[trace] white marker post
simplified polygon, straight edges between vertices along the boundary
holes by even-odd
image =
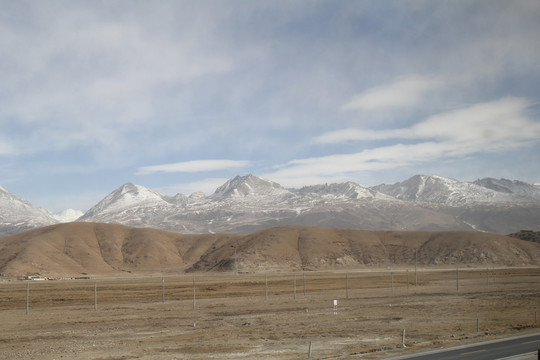
[[[334,314],[337,314],[338,306],[338,302],[337,300],[333,300],[333,308]]]

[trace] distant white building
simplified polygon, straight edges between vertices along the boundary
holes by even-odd
[[[26,276],[27,281],[28,280],[37,281],[43,281],[48,279],[44,277],[42,277],[39,275],[30,275]]]

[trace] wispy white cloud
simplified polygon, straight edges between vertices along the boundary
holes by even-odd
[[[250,166],[252,162],[244,160],[228,160],[198,160],[174,163],[140,167],[136,173],[140,175],[149,174],[160,172],[171,173],[183,172],[190,173],[237,169],[244,168]]]
[[[49,196],[51,204],[65,192],[109,192],[111,185],[131,180],[134,168],[154,188],[174,186],[178,176],[163,174],[183,172],[186,189],[212,191],[221,184],[204,179],[215,175],[221,183],[237,169],[246,170],[290,186],[329,181],[359,180],[358,175],[372,170],[372,179],[405,170],[420,171],[430,161],[467,157],[482,161],[481,152],[507,158],[508,171],[538,178],[539,166],[528,160],[512,163],[514,154],[500,149],[521,149],[523,158],[534,157],[536,147],[521,148],[534,141],[538,107],[529,107],[523,99],[501,97],[512,95],[538,100],[540,9],[538,0],[513,2],[502,0],[463,2],[374,2],[367,7],[363,2],[277,2],[231,0],[135,2],[126,0],[104,2],[51,0],[46,2],[2,1],[0,16],[0,151],[2,180],[37,197]],[[254,159],[252,164],[219,165],[199,162],[172,164],[175,155],[183,160],[206,159]],[[59,176],[80,188],[68,190],[58,182]]]
[[[175,24],[165,13],[168,8],[158,6],[149,11],[142,6],[130,6],[132,16],[139,11],[146,11],[136,22],[129,16],[106,15],[108,6],[93,6],[75,1],[66,7],[57,2],[47,4],[22,4],[12,7],[12,17],[0,17],[0,43],[5,55],[0,59],[1,77],[0,92],[4,101],[0,111],[0,124],[4,129],[17,127],[18,132],[26,136],[17,136],[18,146],[26,153],[37,153],[49,150],[63,150],[84,147],[94,152],[98,148],[107,148],[109,153],[120,147],[133,149],[131,144],[123,138],[138,132],[142,124],[152,123],[157,127],[171,120],[160,112],[172,95],[171,87],[178,91],[191,82],[205,76],[215,76],[229,72],[234,66],[235,53],[226,51],[215,45],[211,20],[205,25],[188,16]],[[23,27],[17,20],[17,16],[24,16]],[[191,36],[205,26],[206,32]],[[100,157],[100,161],[107,163],[107,158]],[[183,117],[176,117],[176,121],[182,122]]]
[[[479,146],[478,150],[486,149],[490,150],[504,149],[509,146],[523,146],[525,141],[538,139],[540,135],[540,124],[527,115],[527,109],[533,104],[525,99],[512,97],[478,104],[461,109],[432,116],[408,129],[403,131],[408,138],[431,138],[458,141],[462,143],[471,142]]]
[[[341,143],[364,140],[383,140],[391,138],[398,138],[403,137],[404,129],[376,130],[372,130],[352,128],[351,128],[328,132],[314,138],[312,142],[323,144]]]
[[[510,97],[494,101],[472,105],[461,109],[434,115],[410,127],[384,130],[369,130],[352,128],[329,132],[314,138],[314,143],[340,143],[353,141],[372,140],[405,139],[433,139],[459,142],[463,143],[470,142],[477,143],[483,149],[490,149],[505,148],[510,145],[522,146],[525,140],[536,140],[540,134],[540,124],[527,115],[527,110],[531,105],[530,101],[520,98]]]
[[[417,162],[431,161],[443,155],[448,149],[433,142],[410,145],[400,144],[371,149],[356,153],[346,154],[340,154],[311,158],[293,160],[279,167],[273,172],[264,175],[268,178],[284,184],[296,183],[305,184],[327,182],[331,179],[347,179],[354,178],[359,172],[383,170],[407,165]]]
[[[395,82],[370,89],[355,96],[342,107],[343,110],[385,110],[398,108],[411,107],[419,104],[424,99],[424,94],[442,85],[442,81],[438,79],[421,76],[410,76],[400,79]]]
[[[408,128],[375,131],[375,130],[350,129],[324,134],[315,140],[320,143],[329,143],[368,140],[406,140],[412,144],[401,143],[368,149],[357,153],[332,155],[320,157],[293,160],[280,167],[274,172],[265,176],[274,179],[284,179],[294,179],[299,182],[303,179],[318,179],[323,180],[328,177],[352,177],[360,172],[381,170],[477,155],[482,153],[506,151],[528,146],[540,139],[540,123],[528,116],[527,111],[531,103],[525,99],[515,98],[505,98],[501,100],[478,104],[461,109],[432,116]]]

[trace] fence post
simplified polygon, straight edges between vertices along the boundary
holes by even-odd
[[[415,251],[415,288],[417,285],[417,248]]]
[[[346,273],[346,299],[350,298],[349,297],[349,288],[348,273]]]
[[[235,275],[238,275],[238,265],[237,252],[235,248],[234,258],[235,262]]]
[[[162,278],[162,303],[166,302],[165,301],[165,284],[163,276]]]
[[[196,308],[196,294],[195,281],[195,277],[193,277],[193,310],[197,309]]]
[[[308,355],[308,359],[312,358],[311,357],[312,349],[312,341],[310,341],[309,344]]]
[[[296,300],[296,279],[297,281],[296,277],[296,273],[294,276],[294,300]]]
[[[266,273],[265,276],[265,299],[268,300],[268,277]]]
[[[409,269],[406,270],[407,284],[407,289],[409,289]]]
[[[29,282],[27,282],[26,291],[26,315],[28,315],[29,311]]]
[[[97,280],[95,280],[94,285],[94,310],[97,310]]]
[[[303,284],[304,298],[306,295],[306,284],[305,273],[303,273]]]
[[[457,267],[456,272],[456,291],[459,291],[459,270]]]

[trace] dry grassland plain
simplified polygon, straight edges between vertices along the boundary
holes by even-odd
[[[540,302],[540,268],[531,268],[463,269],[419,269],[416,278],[414,269],[387,269],[326,273],[271,274],[200,274],[171,277],[100,278],[87,280],[33,281],[0,282],[0,359],[109,359],[307,359],[311,345],[311,359],[377,359],[429,349],[467,343],[537,331]],[[333,300],[338,300],[337,312],[333,307]],[[402,337],[405,328],[405,348]]]

